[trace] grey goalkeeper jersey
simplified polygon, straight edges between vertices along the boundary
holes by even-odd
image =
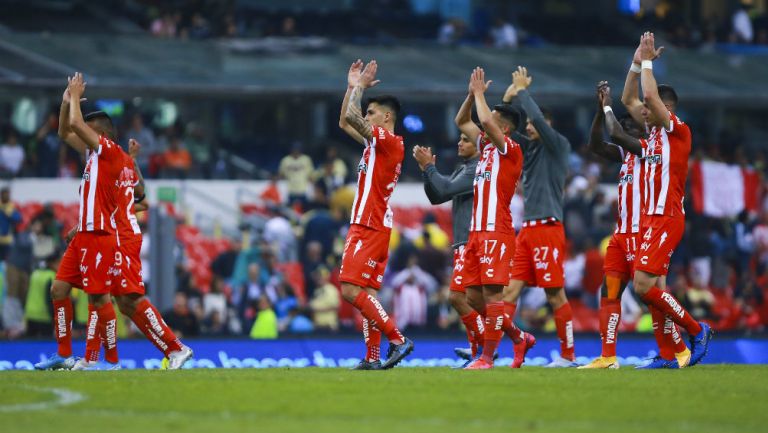
[[[563,220],[564,187],[568,170],[568,161],[571,148],[570,142],[547,123],[539,107],[533,100],[527,90],[521,90],[516,97],[540,136],[540,140],[532,141],[518,133],[513,133],[512,138],[520,144],[524,155],[523,169],[524,221],[553,217],[561,221]]]
[[[474,176],[479,156],[464,161],[449,177],[439,173],[433,164],[428,165],[423,174],[425,193],[432,204],[440,204],[452,199],[453,249],[467,243],[473,207],[474,191]]]

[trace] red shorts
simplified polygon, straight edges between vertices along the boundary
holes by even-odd
[[[140,257],[142,238],[138,236],[137,240],[124,243],[120,245],[119,250],[121,254],[115,256],[115,265],[120,266],[122,275],[112,286],[111,295],[118,296],[132,294],[136,294],[145,295],[145,288],[142,275],[142,265]]]
[[[380,289],[388,258],[390,231],[380,231],[358,224],[352,224],[347,234],[340,272],[340,281],[356,285],[365,288]]]
[[[534,225],[522,228],[517,239],[517,244],[509,280],[520,280],[525,282],[529,285],[545,288],[559,288],[564,286],[564,263],[563,258],[565,251],[565,235],[563,225],[558,221]]]
[[[466,293],[466,286],[465,282],[467,278],[465,258],[466,250],[466,245],[462,245],[455,249],[454,248],[453,269],[449,290],[464,293]]]
[[[510,261],[515,251],[515,234],[511,234],[485,231],[478,232],[472,231],[469,235],[469,239],[464,252],[464,287],[472,287],[494,285],[506,286],[509,282]]]
[[[641,229],[637,239],[639,249],[635,259],[634,266],[635,271],[643,271],[653,275],[667,275],[670,259],[675,249],[683,237],[685,226],[685,217],[674,217],[655,215],[653,216],[643,216],[641,223]]]
[[[55,279],[66,282],[76,287],[80,288],[88,294],[109,294],[114,281],[120,274],[120,267],[115,265],[116,255],[120,254],[117,248],[117,241],[115,235],[103,234],[95,234],[91,232],[78,232],[68,246],[63,256]]]
[[[637,238],[639,237],[637,233],[614,233],[608,244],[604,260],[604,265],[603,269],[606,274],[613,273],[625,276],[628,281],[634,274],[634,264],[637,248]]]

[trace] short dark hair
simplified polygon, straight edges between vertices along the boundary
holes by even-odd
[[[100,130],[99,132],[106,134],[109,138],[113,140],[115,139],[114,126],[113,122],[111,118],[106,112],[102,111],[95,111],[89,113],[84,116],[84,121],[87,122],[93,121],[97,125]]]
[[[399,101],[395,96],[389,95],[379,95],[381,96],[370,97],[367,101],[367,105],[373,103],[389,108],[394,114],[396,121],[399,116],[401,105]]]
[[[514,130],[520,125],[523,116],[520,110],[514,106],[510,104],[501,103],[493,106],[493,110],[498,112],[501,116],[504,119],[511,124],[511,129]]]
[[[678,104],[678,96],[676,92],[671,85],[661,84],[657,86],[657,88],[660,99],[664,102],[670,103],[675,106]]]

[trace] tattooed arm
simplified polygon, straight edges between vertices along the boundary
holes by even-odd
[[[365,89],[374,86],[380,82],[375,79],[377,68],[377,64],[375,60],[371,60],[364,68],[351,90],[346,112],[344,117],[348,125],[365,139],[369,141],[372,137],[372,129],[370,124],[365,118],[362,112],[361,106],[362,96]]]

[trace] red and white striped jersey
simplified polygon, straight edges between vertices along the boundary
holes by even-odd
[[[142,234],[134,210],[134,189],[139,180],[135,168],[135,164],[132,157],[123,151],[123,167],[119,175],[117,183],[119,189],[118,208],[118,212],[115,218],[121,244],[141,240]]]
[[[496,231],[502,233],[514,233],[510,208],[511,199],[515,192],[522,169],[523,161],[523,155],[520,145],[509,137],[505,137],[505,148],[502,153],[482,132],[478,138],[477,144],[482,156],[477,165],[474,183],[474,190],[473,211],[470,226],[470,231]]]
[[[620,151],[624,154],[624,160],[619,174],[618,193],[618,211],[616,228],[615,233],[638,233],[640,229],[640,222],[642,203],[642,187],[643,183],[642,174],[642,159],[631,153],[625,151],[619,147]]]
[[[683,203],[688,169],[688,160],[691,148],[691,132],[688,126],[674,114],[670,112],[669,130],[663,127],[653,127],[647,140],[647,146],[644,150],[644,206],[646,215],[664,215],[673,217],[684,215]]]
[[[372,139],[365,143],[365,150],[358,166],[358,183],[352,207],[350,223],[362,225],[380,231],[392,230],[393,222],[393,214],[388,204],[390,198],[398,181],[404,156],[404,145],[402,137],[394,134],[381,127],[372,126]]]
[[[98,149],[86,152],[87,162],[80,185],[79,216],[79,231],[90,232],[102,231],[111,234],[115,234],[117,228],[115,219],[118,208],[119,189],[117,185],[117,180],[123,168],[124,163],[123,150],[115,143],[106,137],[100,135]]]

